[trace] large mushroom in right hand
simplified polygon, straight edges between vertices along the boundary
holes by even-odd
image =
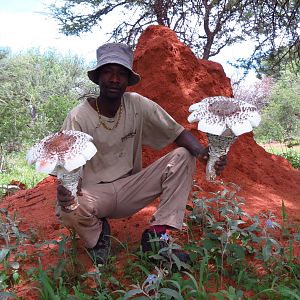
[[[80,131],[68,130],[64,130],[50,135],[41,140],[41,141],[29,149],[27,153],[27,162],[30,164],[35,164],[36,170],[38,172],[56,175],[64,187],[71,192],[72,196],[74,196],[75,203],[65,208],[69,210],[74,210],[78,207],[77,188],[79,181],[81,169],[86,163],[89,160],[96,154],[97,150],[95,146],[92,142],[93,138],[89,135]]]
[[[206,179],[209,181],[214,181],[216,177],[216,172],[214,167],[217,160],[222,156],[227,154],[230,148],[231,144],[235,141],[237,137],[244,133],[251,132],[253,128],[258,126],[261,120],[260,114],[255,106],[243,101],[237,99],[221,96],[207,97],[201,101],[190,106],[189,111],[191,113],[188,118],[189,123],[198,122],[198,130],[206,133],[209,141],[209,159],[206,168]]]

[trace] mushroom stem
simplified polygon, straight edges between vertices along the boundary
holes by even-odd
[[[236,137],[234,135],[224,136],[220,136],[207,133],[209,144],[209,158],[206,167],[206,179],[209,181],[214,181],[216,177],[216,175],[215,164],[220,157],[227,154],[231,145],[235,141]]]
[[[66,206],[65,208],[72,211],[76,209],[79,205],[77,194],[77,187],[79,182],[80,176],[80,168],[77,168],[76,170],[67,173],[62,171],[61,172],[57,172],[57,177],[62,185],[68,190],[69,190],[74,198],[75,203],[69,206]]]

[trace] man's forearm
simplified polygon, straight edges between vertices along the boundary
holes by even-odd
[[[186,148],[192,155],[198,158],[199,157],[203,158],[207,157],[207,151],[205,147],[199,143],[198,139],[190,132],[186,130],[184,130],[177,138],[174,142],[178,145],[177,146]]]

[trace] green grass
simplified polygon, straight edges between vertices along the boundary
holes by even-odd
[[[300,155],[300,147],[287,147],[287,146],[283,144],[279,144],[275,146],[271,144],[264,144],[262,145],[266,151],[271,153],[274,154],[279,155],[283,153],[290,152],[295,153],[299,155]]]
[[[9,184],[12,180],[16,180],[26,185],[27,188],[31,188],[35,186],[39,182],[47,176],[46,174],[41,174],[36,172],[33,166],[28,165],[26,161],[26,152],[12,152],[4,156],[4,163],[2,172],[0,172],[0,198],[2,193],[6,192],[3,187]]]

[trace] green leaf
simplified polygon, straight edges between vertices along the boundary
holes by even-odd
[[[3,248],[5,249],[0,250],[0,262],[2,262],[6,257],[10,251],[11,250],[7,248]]]
[[[212,249],[220,246],[220,242],[218,241],[214,241],[209,239],[205,239],[203,242],[203,247],[209,251],[213,250]]]
[[[15,236],[15,237],[19,238],[20,234],[18,227],[14,226],[11,227],[11,228]]]
[[[178,300],[184,300],[184,298],[176,291],[169,288],[163,288],[159,289],[159,292],[166,295],[170,296]]]
[[[16,270],[19,269],[20,265],[19,262],[13,261],[15,262],[13,262],[9,265],[14,269]]]
[[[269,259],[272,255],[272,251],[271,246],[270,244],[266,244],[263,248],[262,254],[263,256],[263,260],[265,261],[269,260]]]
[[[134,289],[132,290],[131,290],[125,293],[124,297],[123,295],[123,300],[130,299],[130,297],[140,294],[144,293],[143,292],[143,290],[139,289]]]
[[[185,271],[182,272],[185,273],[191,280],[191,281],[193,284],[192,288],[194,288],[196,290],[200,289],[198,287],[198,286],[197,282],[193,275]]]
[[[295,299],[300,300],[300,298],[299,291],[295,291],[290,289],[291,288],[285,287],[280,287],[279,290],[280,294],[284,296],[291,296],[293,297],[288,299]]]
[[[9,292],[0,292],[0,299],[4,299],[3,300],[14,298],[15,299],[18,297],[14,294]]]
[[[214,293],[213,296],[215,296],[217,300],[224,300],[225,299],[223,295],[219,292],[218,293]]]
[[[15,282],[17,282],[19,278],[19,274],[16,272],[14,272],[12,276],[13,276],[14,283]]]
[[[111,283],[117,286],[120,286],[120,282],[113,276],[110,276],[108,279]]]
[[[228,243],[227,248],[230,252],[233,252],[236,258],[242,260],[245,258],[245,251],[244,247],[241,246],[237,244],[229,244]]]

